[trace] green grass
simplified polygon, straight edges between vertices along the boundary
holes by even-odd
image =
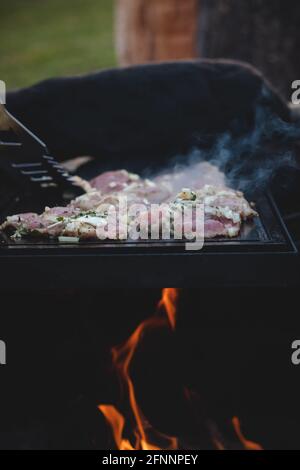
[[[113,36],[113,0],[1,0],[0,13],[0,79],[5,81],[8,89],[26,86],[45,78],[91,72],[91,71],[116,65]]]

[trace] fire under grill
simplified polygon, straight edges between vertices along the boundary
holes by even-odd
[[[38,318],[41,319],[39,302],[32,301],[34,292],[49,290],[72,289],[70,296],[80,315],[91,319],[91,309],[98,318],[109,317],[111,322],[113,308],[99,301],[100,288],[132,288],[133,296],[136,288],[158,288],[165,286],[155,314],[140,323],[126,342],[121,347],[113,348],[112,361],[117,379],[122,380],[123,389],[130,391],[125,399],[115,399],[113,394],[98,402],[99,410],[109,425],[117,417],[122,424],[123,414],[135,417],[130,435],[136,439],[128,441],[126,433],[115,445],[121,449],[128,449],[128,442],[132,449],[154,449],[144,436],[150,430],[154,438],[156,433],[151,421],[143,420],[139,409],[140,403],[135,397],[134,384],[130,372],[130,363],[142,339],[151,333],[151,341],[156,351],[160,333],[164,347],[160,356],[164,358],[170,357],[168,350],[182,345],[177,332],[177,287],[214,287],[215,303],[210,301],[210,319],[218,310],[218,287],[265,286],[284,286],[297,284],[299,272],[296,247],[286,227],[272,194],[268,192],[257,194],[246,194],[247,199],[255,201],[259,216],[243,224],[240,236],[232,239],[218,238],[207,240],[200,251],[187,251],[185,241],[148,240],[135,242],[131,241],[81,241],[73,244],[61,243],[54,239],[32,238],[12,240],[7,233],[0,232],[0,254],[1,270],[0,289],[8,289],[15,293],[20,290],[29,291],[30,304],[28,310],[38,307]],[[4,177],[5,184],[0,187],[0,224],[8,215],[30,211],[41,212],[45,205],[64,204],[61,188],[54,189],[50,200],[38,190],[34,193],[31,187],[14,193],[9,181]],[[245,439],[241,432],[238,418],[234,416],[233,425],[240,442],[238,448],[260,449],[260,445]],[[46,159],[45,170],[48,178],[56,179],[57,164],[51,160]],[[80,291],[85,294],[88,289],[97,296],[95,303],[86,305],[86,298],[80,306]],[[42,318],[44,322],[49,310],[50,325],[54,323],[53,318],[54,309],[44,302]],[[172,450],[186,445],[186,441],[171,437],[168,444]],[[172,367],[166,362],[171,383],[177,384],[178,364],[174,361],[176,372],[172,378]],[[258,313],[262,313],[262,305],[253,289],[253,304]],[[141,358],[142,368],[146,373],[153,368],[147,366],[147,355]],[[216,448],[224,448],[216,433],[212,433]],[[192,404],[192,414],[197,414],[197,399]],[[103,336],[109,336],[101,319],[101,329]],[[188,390],[187,399],[193,398],[193,390]],[[72,319],[74,323],[74,311],[67,305]],[[197,368],[201,366],[201,357],[197,355]],[[176,387],[170,387],[171,395],[176,395]],[[191,335],[187,333],[187,345],[191,344]],[[62,172],[60,181],[63,186],[65,176]],[[132,301],[127,309],[132,316]],[[244,298],[249,312],[251,303]],[[153,380],[153,385],[160,384],[160,380]],[[204,289],[199,297],[203,300],[205,293]],[[206,333],[203,321],[202,315],[202,330]],[[214,327],[214,340],[218,329]],[[205,311],[208,303],[202,302]],[[152,365],[160,362],[152,359]],[[74,297],[74,288],[79,290]],[[57,312],[61,317],[61,311],[57,308]],[[202,343],[197,336],[197,344]],[[178,347],[185,351],[188,347]],[[207,446],[211,447],[212,443],[208,441]],[[95,344],[100,343],[98,336]],[[184,373],[182,379],[188,377]]]
[[[251,197],[255,202],[259,216],[252,221],[244,224],[240,236],[233,239],[225,239],[219,238],[206,241],[201,251],[185,251],[185,241],[140,240],[136,242],[130,241],[81,241],[76,244],[62,244],[55,240],[36,238],[14,241],[6,234],[0,233],[0,255],[2,270],[1,288],[22,288],[26,289],[71,287],[75,288],[104,287],[148,287],[175,286],[182,287],[260,285],[284,285],[293,283],[296,278],[296,248],[271,194],[267,193]],[[41,202],[24,200],[20,196],[11,199],[0,215],[2,221],[8,214],[17,213],[26,210],[38,210]]]

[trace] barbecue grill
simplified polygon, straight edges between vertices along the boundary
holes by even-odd
[[[263,194],[256,201],[260,217],[244,225],[240,237],[233,239],[215,239],[206,241],[201,251],[185,251],[185,242],[152,240],[134,242],[130,241],[82,241],[77,244],[63,244],[53,240],[32,239],[12,241],[6,234],[1,233],[0,242],[0,257],[2,269],[1,287],[26,289],[71,287],[75,288],[100,287],[146,287],[175,286],[182,287],[256,285],[284,285],[296,282],[297,276],[297,249],[287,230],[271,194]],[[0,215],[3,220],[8,213],[18,213],[20,208],[24,209],[24,200],[15,198],[15,203],[8,206]],[[27,208],[34,209],[34,200]]]
[[[50,288],[129,287],[183,287],[259,285],[283,285],[295,283],[297,270],[297,249],[286,227],[271,193],[248,194],[247,198],[255,201],[259,217],[244,224],[240,236],[233,239],[215,239],[206,241],[201,251],[185,251],[185,241],[173,241],[151,240],[134,242],[130,241],[82,241],[76,244],[62,244],[55,240],[41,239],[12,240],[7,234],[0,232],[1,288],[26,289]],[[12,161],[12,152],[17,149],[19,162],[43,163],[43,171],[47,172],[51,184],[46,186],[35,180],[28,185],[32,175],[21,171],[21,176],[27,178],[27,184],[21,190],[7,183],[0,198],[0,223],[7,215],[29,211],[41,212],[47,204],[57,205],[66,203],[65,189],[71,186],[64,183],[70,178],[49,154],[45,145],[19,122],[13,126],[18,128],[22,145],[8,145],[2,142],[0,156],[6,163],[4,169],[14,177],[16,168],[7,163]],[[32,149],[32,139],[34,143],[34,153]]]

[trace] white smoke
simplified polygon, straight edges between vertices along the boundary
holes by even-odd
[[[296,145],[300,138],[300,124],[284,121],[264,106],[257,104],[254,122],[250,130],[241,136],[237,136],[230,132],[225,132],[215,138],[214,144],[207,149],[201,149],[201,137],[199,137],[199,147],[193,149],[185,159],[185,163],[177,164],[183,161],[182,156],[175,158],[166,172],[170,172],[181,175],[181,181],[190,188],[197,172],[205,170],[205,165],[199,166],[199,162],[209,162],[221,171],[214,173],[210,172],[211,181],[205,181],[205,174],[203,177],[204,183],[215,184],[213,178],[216,178],[216,186],[220,185],[220,172],[226,175],[226,185],[248,192],[255,192],[265,189],[270,183],[279,170],[285,167],[298,167],[296,155]]]

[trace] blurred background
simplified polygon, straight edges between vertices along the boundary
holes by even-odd
[[[0,0],[0,76],[6,83],[8,88],[23,87],[31,84],[39,80],[53,76],[70,75],[89,72],[93,70],[110,67],[116,64],[113,35],[113,0]]]
[[[287,99],[291,93],[291,82],[300,78],[300,64],[297,58],[300,45],[300,4],[298,0],[28,0],[0,0],[0,78],[6,82],[9,89],[26,86],[44,78],[82,73],[120,65],[195,57],[223,57],[247,61],[258,67]]]
[[[300,4],[299,0],[0,0],[0,79],[5,81],[8,89],[23,87],[49,77],[87,73],[101,69],[157,61],[202,57],[220,57],[247,61],[260,69],[287,100],[291,94],[291,82],[300,78]],[[123,293],[102,292],[99,304],[99,291],[37,292],[27,292],[16,297],[13,291],[1,296],[2,306],[8,304],[6,319],[1,326],[1,334],[10,344],[10,367],[4,370],[0,404],[0,448],[72,448],[102,447],[93,438],[106,432],[105,424],[95,412],[95,403],[115,400],[115,383],[111,383],[108,352],[110,347],[126,339],[137,324],[155,311],[160,292],[137,290],[132,294],[125,289]],[[178,349],[184,378],[191,377],[191,385],[202,391],[208,403],[211,417],[224,420],[236,413],[242,420],[246,435],[252,436],[266,448],[299,448],[299,372],[290,363],[290,342],[300,335],[298,310],[287,307],[298,304],[300,292],[296,289],[240,291],[234,303],[242,307],[244,315],[229,302],[224,302],[225,292],[186,292],[183,305],[188,315],[182,315],[179,337],[185,339],[186,348]],[[165,403],[172,403],[175,395],[169,394]],[[130,315],[119,315],[130,305]],[[165,380],[171,376],[164,373]]]

